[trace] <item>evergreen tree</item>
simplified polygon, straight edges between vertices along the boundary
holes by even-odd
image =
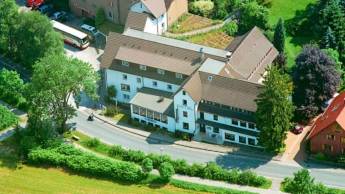
[[[326,33],[324,37],[323,44],[324,44],[324,48],[334,48],[338,47],[336,45],[336,38],[335,38],[333,30],[328,26]]]
[[[284,21],[280,18],[276,26],[274,35],[274,39],[273,43],[276,48],[279,52],[280,53],[284,53],[285,49],[285,33]]]
[[[294,86],[293,101],[297,108],[297,112],[298,120],[307,120],[315,116],[322,111],[326,101],[328,101],[334,94],[337,90],[340,82],[340,78],[339,74],[336,69],[335,62],[321,50],[315,46],[307,45],[303,50],[301,54],[296,58],[296,65],[293,71],[293,80]]]
[[[258,127],[261,130],[259,139],[259,143],[263,146],[270,151],[276,152],[285,146],[284,141],[286,138],[287,133],[292,126],[291,122],[292,116],[293,118],[294,107],[290,98],[292,94],[292,83],[291,83],[288,75],[284,74],[274,66],[269,69],[264,81],[264,87],[256,102],[257,104],[256,118]]]

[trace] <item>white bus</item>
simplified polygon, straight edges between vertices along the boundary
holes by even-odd
[[[80,31],[65,25],[59,22],[52,20],[51,23],[53,24],[53,28],[58,32],[59,32],[63,35],[65,43],[77,47],[81,49],[84,49],[88,47],[90,43],[89,44],[89,40],[88,35]]]

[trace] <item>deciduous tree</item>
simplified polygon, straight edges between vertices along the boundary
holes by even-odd
[[[25,13],[21,13],[19,20],[19,26],[16,31],[15,34],[16,39],[15,44],[16,49],[15,56],[21,63],[30,68],[39,59],[43,57],[48,53],[54,53],[56,54],[64,52],[63,47],[63,43],[61,35],[54,31],[52,25],[47,17],[43,15],[38,12],[29,12]]]
[[[10,71],[5,69],[1,69],[3,70],[0,70],[0,99],[1,99],[12,105],[16,105],[24,98],[23,93],[24,93],[25,85],[23,81],[20,77],[18,73],[15,71]]]
[[[18,12],[18,8],[16,5],[14,0],[2,0],[0,4],[0,51],[7,52],[11,51],[11,46],[13,39],[13,35],[14,31],[17,26],[18,18],[19,14]]]
[[[304,120],[309,119],[315,116],[321,112],[326,102],[332,97],[339,87],[340,79],[339,73],[336,70],[335,64],[333,60],[317,47],[309,45],[304,47],[302,52],[296,59],[296,66],[293,71],[293,80],[294,86],[293,101],[297,108],[297,112],[298,120]]]
[[[292,83],[291,83],[288,75],[284,74],[274,66],[269,69],[264,81],[264,85],[263,89],[256,102],[257,106],[256,118],[258,127],[261,130],[259,139],[259,143],[267,149],[267,150],[276,152],[285,146],[283,141],[286,139],[286,135],[291,126],[292,126],[291,122],[292,116],[293,118],[294,107],[291,100],[292,90]]]
[[[30,87],[32,107],[31,105],[32,112],[35,116],[42,114],[43,117],[52,118],[60,133],[63,133],[66,128],[66,121],[74,116],[76,110],[69,102],[73,95],[77,95],[83,90],[87,95],[93,99],[97,99],[97,86],[98,76],[90,65],[74,58],[69,58],[62,54],[52,54],[46,56],[37,62],[34,66],[34,71]]]
[[[239,9],[239,28],[241,32],[246,32],[253,28],[254,26],[258,26],[262,29],[266,29],[267,27],[267,23],[268,19],[269,11],[265,6],[260,5],[255,1],[251,1],[249,2],[245,2],[240,4]]]

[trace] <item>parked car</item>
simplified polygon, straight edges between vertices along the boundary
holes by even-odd
[[[290,131],[293,132],[295,134],[299,134],[303,132],[303,127],[300,125],[295,125],[295,127]]]
[[[52,16],[51,15],[53,12],[53,6],[49,4],[45,5],[41,5],[41,6],[37,8],[37,11],[42,12],[40,13],[44,14],[48,16]]]
[[[37,8],[43,4],[44,2],[44,0],[27,0],[26,3],[27,8],[28,7]]]
[[[58,11],[58,12],[53,13],[51,17],[52,20],[55,20],[60,22],[64,22],[66,21],[68,17],[66,12],[62,11]]]
[[[94,40],[95,36],[100,32],[94,27],[86,24],[82,24],[81,26],[81,30],[88,34],[90,39],[90,40]]]

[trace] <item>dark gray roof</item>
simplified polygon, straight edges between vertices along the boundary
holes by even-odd
[[[131,11],[128,14],[125,26],[125,29],[129,28],[139,30],[144,31],[146,24],[147,19],[149,18],[148,14],[144,13],[139,13]]]

